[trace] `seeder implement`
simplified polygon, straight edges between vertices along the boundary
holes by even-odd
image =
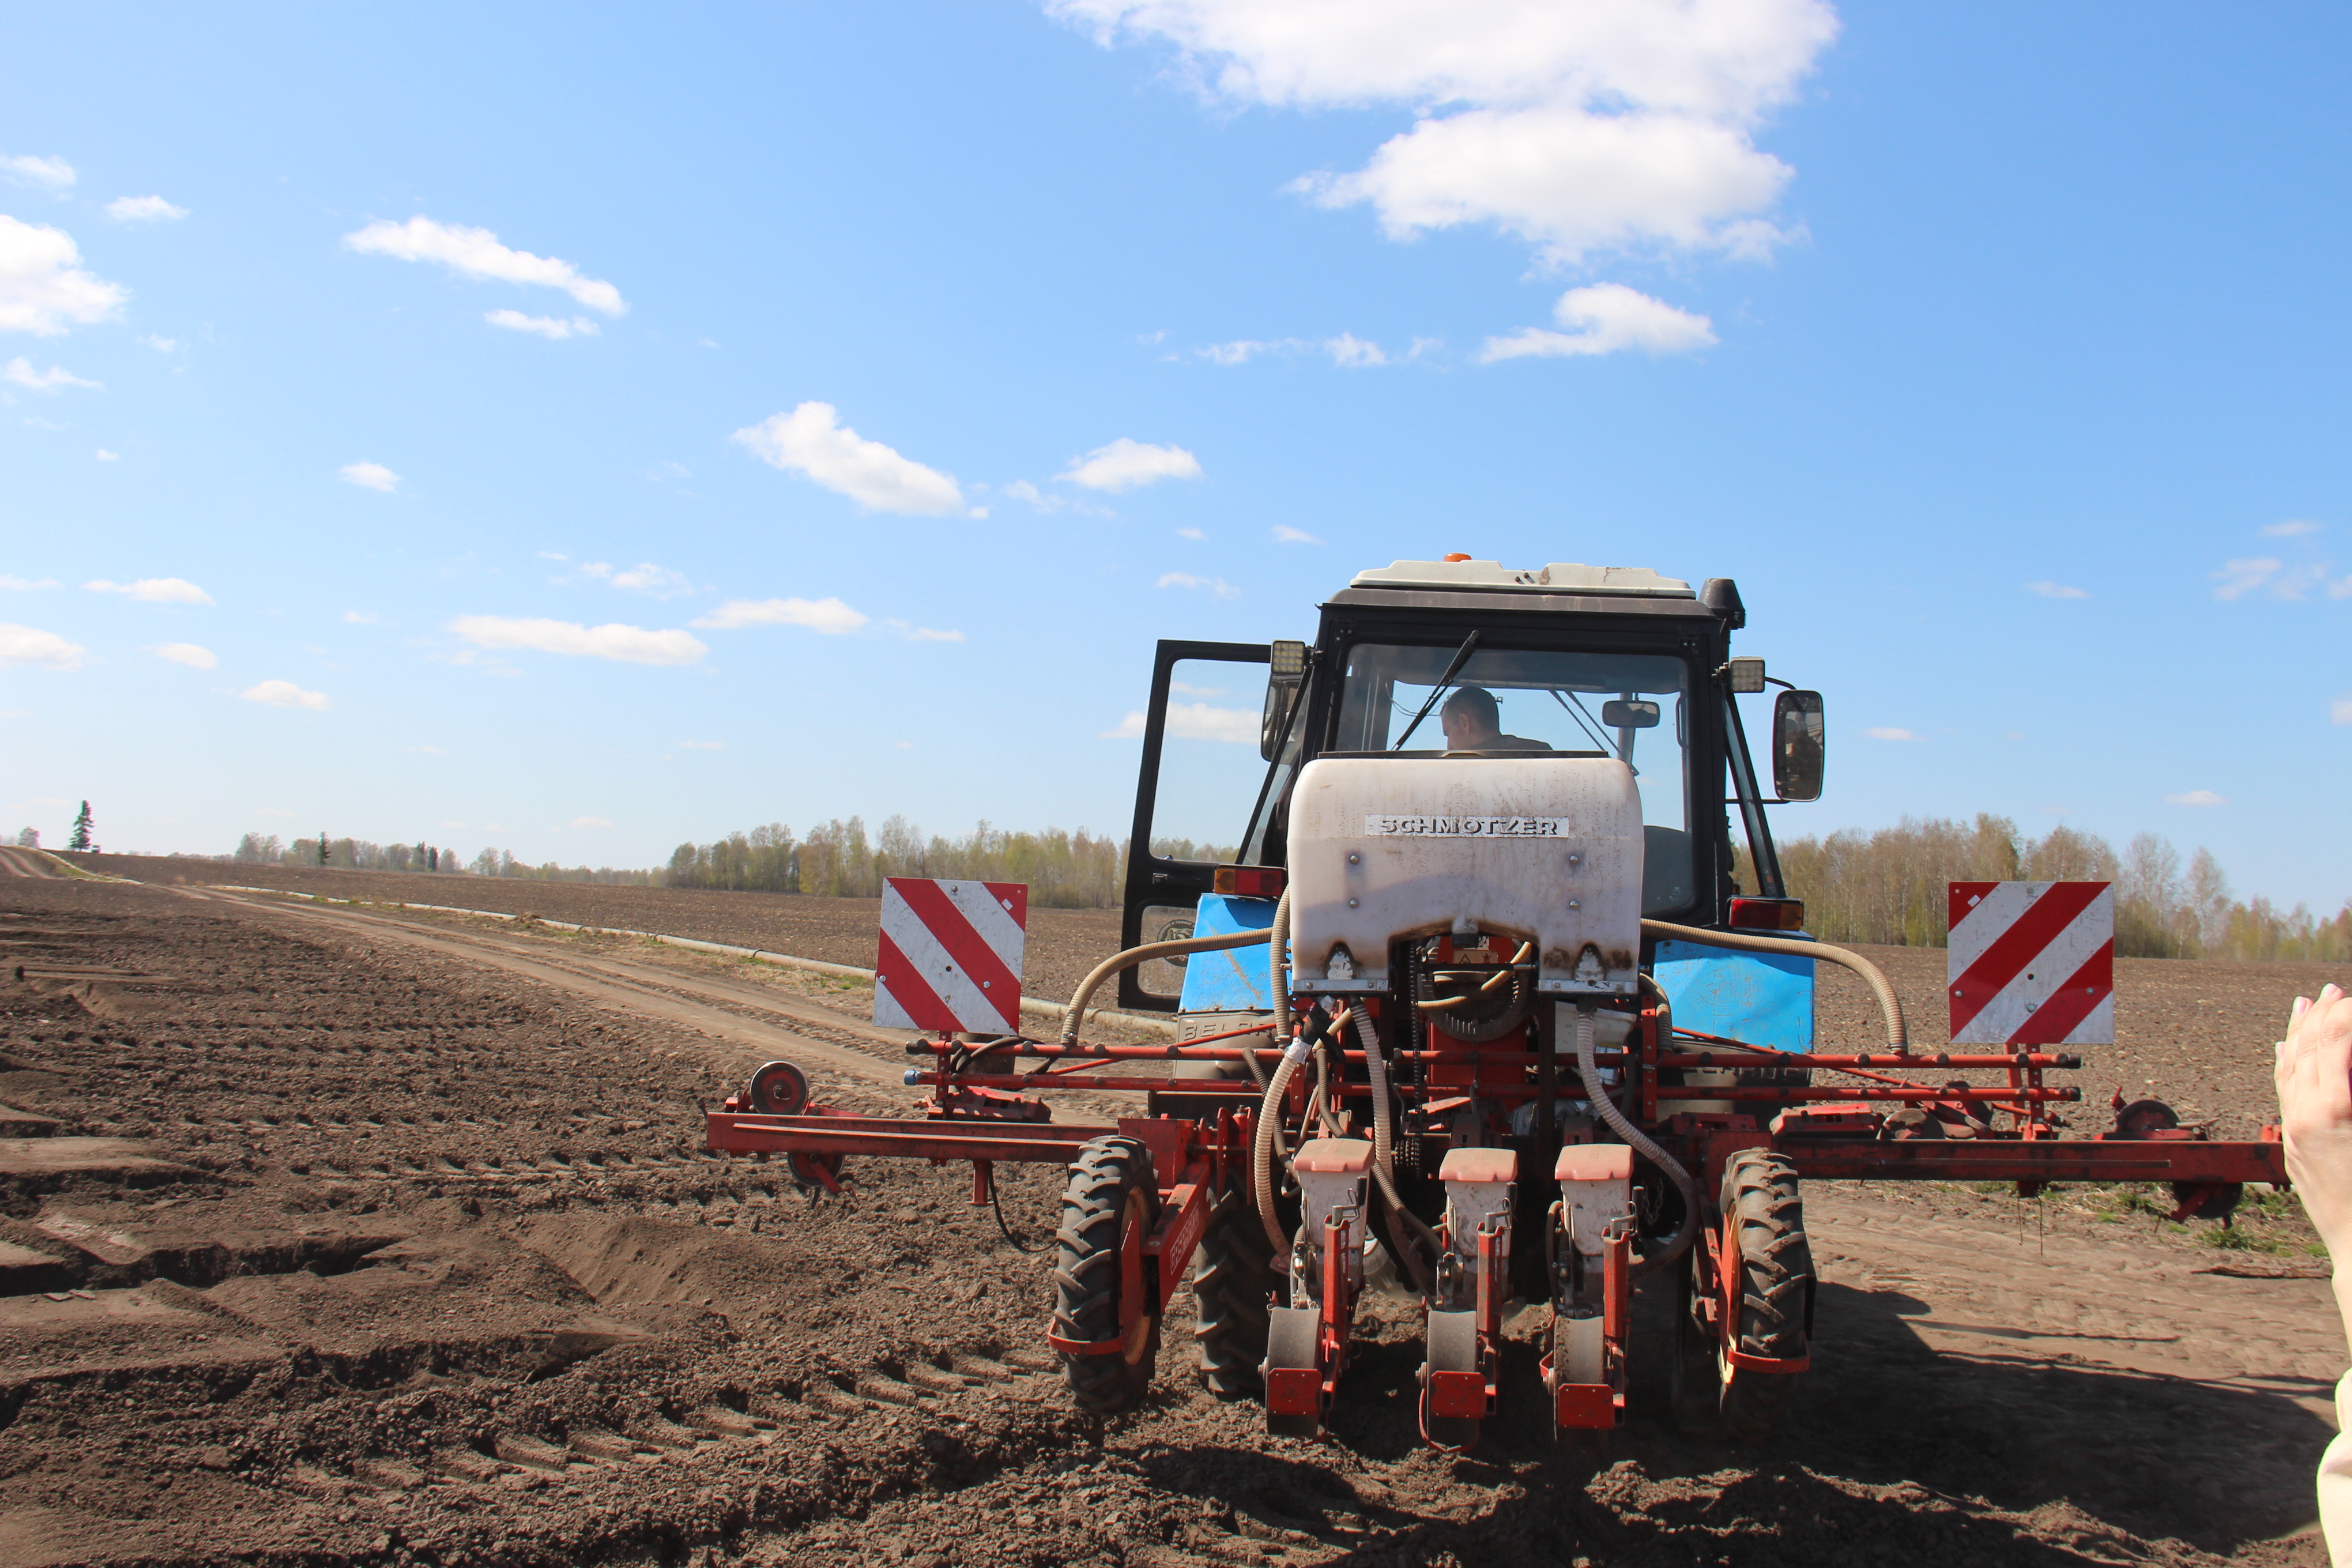
[[[996,1165],[1034,1161],[1066,1167],[1044,1332],[1082,1410],[1108,1416],[1136,1407],[1153,1378],[1162,1322],[1189,1272],[1201,1370],[1215,1394],[1261,1399],[1269,1433],[1308,1438],[1331,1429],[1370,1292],[1417,1303],[1424,1344],[1412,1415],[1430,1444],[1467,1450],[1519,1368],[1534,1367],[1555,1436],[1589,1438],[1626,1420],[1634,1294],[1646,1278],[1675,1293],[1669,1383],[1677,1423],[1757,1441],[1777,1429],[1811,1359],[1813,1282],[1802,1184],[1840,1179],[2017,1183],[2170,1183],[2178,1217],[2227,1217],[2244,1183],[2285,1184],[2279,1142],[2214,1141],[2155,1100],[2115,1101],[2108,1131],[2065,1137],[2079,1045],[2111,1040],[2112,942],[2100,945],[2100,893],[2079,884],[1953,884],[1953,1039],[1979,1044],[1914,1052],[1892,985],[1862,956],[1802,936],[1802,906],[1784,893],[1763,806],[1818,796],[1822,739],[1819,694],[1784,691],[1772,714],[1773,796],[1757,782],[1735,697],[1765,689],[1761,661],[1729,657],[1745,610],[1725,580],[1696,593],[1647,572],[1447,561],[1368,573],[1328,606],[1318,645],[1162,644],[1146,729],[1122,949],[1077,988],[1057,1040],[1016,1030],[1022,889],[1003,883],[892,883],[877,1016],[922,1031],[905,1082],[925,1093],[917,1118],[860,1115],[812,1104],[804,1074],[770,1063],[706,1122],[712,1151],[786,1158],[798,1180],[833,1191],[854,1156],[969,1163],[975,1205],[994,1203]],[[1261,754],[1270,764],[1235,865],[1193,864],[1150,852],[1180,666],[1270,661]],[[1841,964],[1868,985],[1885,1027],[1883,1049],[1813,1051],[1814,967]],[[1112,1045],[1080,1038],[1097,990],[1115,983],[1122,1005],[1174,1014],[1182,1039]],[[1052,1095],[1138,1095],[1140,1115],[1073,1123],[1052,1119]],[[964,922],[935,943],[899,917],[919,907]],[[1725,800],[1747,828],[1746,859],[1734,861]],[[1404,749],[1435,713],[1444,750]]]

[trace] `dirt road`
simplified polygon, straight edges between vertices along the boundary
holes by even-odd
[[[698,1114],[772,1050],[814,1063],[838,1102],[904,1110],[897,1040],[776,978],[570,942],[77,879],[0,880],[0,1560],[5,1562],[1201,1563],[2317,1563],[2309,1485],[2344,1350],[2323,1280],[2200,1272],[2216,1265],[2290,1273],[2293,1258],[2215,1250],[2142,1219],[1961,1191],[1813,1188],[1807,1207],[1822,1270],[1814,1371],[1792,1427],[1762,1456],[1672,1435],[1653,1354],[1635,1387],[1632,1426],[1598,1458],[1553,1453],[1542,1440],[1530,1352],[1504,1369],[1513,1394],[1476,1456],[1451,1461],[1419,1447],[1406,1394],[1419,1353],[1408,1321],[1375,1319],[1332,1442],[1269,1441],[1249,1410],[1211,1401],[1189,1374],[1186,1324],[1171,1321],[1153,1403],[1094,1438],[1036,1358],[1041,1265],[1005,1242],[958,1170],[868,1163],[845,1199],[812,1201],[772,1167],[698,1153]],[[1057,1175],[1039,1169],[1007,1185],[1007,1216],[1034,1243]],[[1645,1296],[1637,1331],[1658,1346],[1660,1304]]]

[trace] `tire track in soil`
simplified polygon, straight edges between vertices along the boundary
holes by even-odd
[[[1408,1400],[1418,1324],[1376,1307],[1330,1442],[1266,1440],[1252,1410],[1209,1400],[1186,1364],[1186,1309],[1173,1310],[1155,1392],[1142,1413],[1090,1429],[1036,1357],[1041,1269],[970,1211],[961,1172],[869,1162],[845,1200],[812,1201],[772,1166],[696,1153],[691,1116],[733,1081],[745,1047],[698,1031],[757,1024],[705,995],[713,1020],[643,1014],[697,994],[672,971],[646,982],[518,943],[542,973],[486,969],[487,957],[261,907],[64,880],[0,884],[0,944],[121,980],[0,988],[0,1097],[57,1120],[57,1137],[130,1137],[201,1176],[134,1190],[102,1176],[47,1191],[0,1175],[0,1560],[13,1563],[262,1561],[429,1563],[2086,1563],[2317,1564],[2325,1556],[2302,1525],[2323,1424],[2302,1405],[2341,1363],[2319,1283],[2193,1276],[2195,1258],[2102,1236],[2024,1237],[2002,1205],[1981,1217],[1851,1190],[1807,1194],[1823,1269],[1816,1373],[1780,1445],[1762,1457],[1669,1434],[1654,1353],[1634,1388],[1633,1424],[1600,1457],[1554,1453],[1541,1439],[1531,1356],[1512,1352],[1506,1405],[1475,1457],[1451,1460],[1417,1446]],[[1007,1172],[1014,1220],[1046,1215],[1057,1172]],[[862,1110],[905,1109],[853,1072],[840,1092]],[[1663,1303],[1643,1291],[1637,1332],[1662,1346]]]

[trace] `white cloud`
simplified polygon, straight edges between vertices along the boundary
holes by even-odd
[[[2309,563],[2291,567],[2276,557],[2232,559],[2211,576],[2216,583],[2214,597],[2231,602],[2261,589],[2274,599],[2302,601],[2313,589],[2324,587],[2331,598],[2352,597],[2352,575],[2334,584],[2327,580],[2326,563]]]
[[[114,462],[120,460],[120,454],[110,449],[100,447],[95,450],[95,457],[97,460],[103,462]]]
[[[326,694],[303,689],[293,682],[282,679],[268,679],[258,683],[238,694],[244,700],[280,708],[296,708],[317,711],[327,710],[331,705]]]
[[[1202,476],[1202,467],[1193,453],[1178,447],[1144,444],[1121,437],[1074,461],[1057,479],[1094,490],[1116,493],[1171,479],[1196,479]]]
[[[2330,721],[2334,725],[2352,725],[2352,695],[2333,700],[2330,704]]]
[[[1274,342],[1248,340],[1237,340],[1226,343],[1207,345],[1196,351],[1199,355],[1217,364],[1229,366],[1244,364],[1257,354],[1283,349],[1293,344],[1295,340]]]
[[[452,621],[448,628],[461,639],[488,650],[521,648],[574,657],[589,657],[657,666],[681,666],[697,662],[708,653],[708,647],[684,629],[653,630],[613,623],[594,627],[547,619],[469,615]]]
[[[835,596],[814,601],[796,598],[759,600],[729,600],[712,612],[689,623],[698,628],[721,630],[763,626],[799,626],[830,635],[839,635],[856,631],[866,624],[867,617]]]
[[[1177,695],[1208,698],[1226,695],[1226,689],[1197,686],[1187,682],[1171,679],[1170,686],[1171,692]]]
[[[127,290],[81,269],[79,250],[70,237],[57,228],[26,224],[0,213],[0,331],[19,331],[47,336],[62,334],[72,326],[114,320],[128,296]]]
[[[339,477],[346,482],[388,494],[395,492],[401,477],[384,466],[372,461],[358,461],[342,466],[337,471]]]
[[[2054,599],[2084,599],[2090,596],[2085,590],[2063,584],[2047,579],[2024,584],[2025,590],[2039,596]]]
[[[1325,542],[1320,538],[1288,525],[1275,525],[1271,531],[1271,536],[1275,542],[1320,545]]]
[[[1906,728],[1885,727],[1869,727],[1864,730],[1865,736],[1885,742],[1912,742],[1920,739],[1914,731]]]
[[[13,624],[0,623],[0,665],[26,664],[59,671],[70,671],[79,667],[85,649],[53,633]]]
[[[725,749],[723,742],[683,741],[676,743],[683,749],[718,752]]]
[[[1170,737],[1256,745],[1261,740],[1261,716],[1257,711],[1218,708],[1203,702],[1172,703],[1168,705],[1166,732]],[[1138,738],[1145,732],[1146,716],[1141,710],[1129,711],[1117,726],[1100,733],[1100,738]]]
[[[1172,587],[1212,592],[1218,599],[1231,599],[1238,596],[1239,591],[1221,578],[1213,578],[1180,572],[1170,572],[1162,574],[1157,581],[1157,586],[1164,589]]]
[[[568,556],[562,552],[541,551],[536,553],[539,559],[560,563],[569,560]]]
[[[533,316],[510,309],[500,309],[485,313],[488,323],[505,329],[536,334],[552,341],[562,341],[577,335],[599,335],[602,328],[594,321],[585,317],[559,318]]]
[[[1601,248],[1766,252],[1782,237],[1767,217],[1794,171],[1753,145],[1752,136],[1770,111],[1789,101],[1839,26],[1825,0],[1688,0],[1684,4],[1528,5],[1508,0],[1421,0],[1368,5],[1358,0],[1046,0],[1050,13],[1088,27],[1101,43],[1145,37],[1172,43],[1206,94],[1228,103],[1296,109],[1403,107],[1420,117],[1352,173],[1309,174],[1297,185],[1332,207],[1369,202],[1391,237],[1461,224],[1490,222],[1563,262]]]
[[[95,580],[83,584],[87,591],[119,594],[142,602],[166,604],[210,605],[215,601],[197,585],[180,578],[147,578],[122,584],[105,580]]]
[[[1554,317],[1568,331],[1526,327],[1508,336],[1487,338],[1479,357],[1484,363],[1522,357],[1568,357],[1600,355],[1635,349],[1654,355],[1694,352],[1717,342],[1707,317],[1685,311],[1622,284],[1603,283],[1568,290],[1555,305]]]
[[[1175,531],[1177,536],[1191,541],[1201,541],[1206,539],[1203,531],[1196,527],[1180,527]]]
[[[175,339],[152,333],[140,335],[137,341],[146,344],[157,352],[166,353],[176,352],[181,345]]]
[[[614,587],[643,593],[657,598],[666,598],[693,592],[691,581],[684,574],[650,563],[642,563],[634,567],[617,571],[607,563],[584,563],[580,569],[583,574],[606,581]]]
[[[2229,804],[2224,797],[2210,789],[2197,789],[2183,793],[2168,795],[2163,798],[2168,805],[2195,807],[2218,807]]]
[[[385,624],[383,616],[376,613],[346,609],[341,617],[344,624],[352,625],[380,626]]]
[[[59,387],[69,386],[94,390],[102,388],[103,384],[77,377],[54,364],[45,373],[36,373],[28,359],[17,355],[0,369],[0,382],[47,394],[54,394]]]
[[[560,289],[584,307],[614,318],[626,312],[626,305],[614,284],[583,276],[572,263],[509,248],[489,230],[445,224],[420,215],[401,225],[380,220],[344,237],[344,243],[355,250],[409,261],[438,261],[462,276]]]
[[[615,826],[611,820],[594,816],[581,816],[574,819],[567,825],[570,828],[580,829],[604,829]]]
[[[1343,332],[1339,336],[1326,341],[1323,346],[1328,352],[1336,364],[1344,368],[1359,368],[1383,365],[1391,362],[1376,342],[1358,339],[1350,332]]]
[[[72,166],[61,157],[28,155],[0,156],[0,176],[16,184],[56,191],[67,190],[76,183],[77,175]]]
[[[917,626],[902,620],[893,620],[887,623],[898,636],[907,640],[921,642],[960,643],[966,640],[964,633],[960,630],[939,629]]]
[[[188,643],[171,643],[157,647],[153,651],[160,658],[194,668],[208,670],[216,667],[219,661],[215,654],[201,646]]]
[[[0,590],[16,591],[30,591],[58,588],[59,584],[56,579],[47,578],[37,580],[23,579],[8,574],[0,574]]]
[[[838,423],[836,408],[827,403],[810,401],[732,434],[732,438],[774,467],[800,474],[824,488],[852,498],[862,509],[907,515],[946,515],[963,510],[963,498],[955,479],[906,458],[885,444],[866,439]]]
[[[104,209],[107,216],[119,221],[147,222],[178,220],[188,216],[187,209],[179,207],[160,195],[120,197],[107,204]]]
[[[2289,520],[2262,527],[2258,531],[2263,537],[2285,538],[2306,536],[2322,531],[2323,525],[2315,521],[2301,520]]]

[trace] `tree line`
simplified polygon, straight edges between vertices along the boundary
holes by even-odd
[[[1926,946],[1946,945],[1949,881],[2095,880],[2114,882],[2116,952],[2121,956],[2352,963],[2352,899],[2332,917],[2319,917],[2303,904],[2284,911],[2264,896],[2238,900],[2219,860],[2201,847],[2186,862],[2171,842],[2151,832],[2137,835],[2120,855],[2102,837],[2061,825],[2038,840],[2025,836],[2011,818],[1980,813],[1972,822],[1910,818],[1874,832],[1853,829],[1780,843],[1779,852],[1788,894],[1805,901],[1808,931],[1825,941]],[[1742,851],[1738,873],[1742,888],[1757,885]]]
[[[258,864],[299,868],[423,873],[455,873],[541,880],[643,886],[660,884],[659,874],[643,869],[566,868],[552,860],[536,866],[518,859],[509,850],[486,847],[466,862],[456,849],[431,846],[427,843],[382,845],[352,837],[333,838],[322,832],[317,837],[287,841],[275,835],[245,834],[227,859],[236,864]]]
[[[826,822],[796,839],[789,826],[774,823],[703,844],[681,843],[665,869],[667,886],[793,892],[819,896],[878,897],[885,879],[894,876],[1025,882],[1033,908],[1106,908],[1118,905],[1124,889],[1128,840],[1055,828],[1028,832],[1002,830],[983,821],[964,837],[928,836],[904,816],[892,816],[871,836],[861,816]],[[1185,860],[1230,860],[1235,848],[1171,838],[1154,840],[1154,852]]]

